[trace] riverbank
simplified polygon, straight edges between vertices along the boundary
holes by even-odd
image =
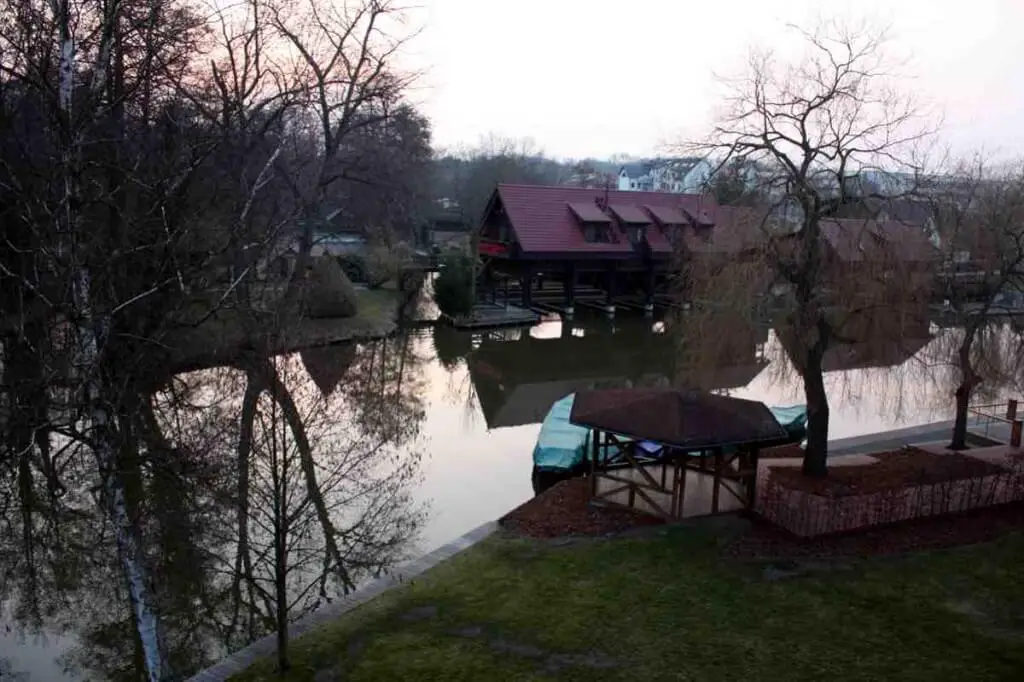
[[[356,650],[362,646],[359,631],[367,613],[378,614],[390,604],[403,603],[409,599],[407,587],[410,583],[420,584],[422,573],[448,558],[467,551],[473,552],[472,546],[495,532],[496,524],[486,524],[471,533],[463,536],[397,571],[390,577],[373,583],[364,589],[338,600],[327,608],[296,624],[292,631],[295,636],[308,632],[308,636],[296,641],[296,655],[306,656],[308,648],[322,646],[329,632],[346,632],[357,638]],[[935,422],[934,423],[831,441],[831,448],[837,454],[852,454],[898,443],[933,441],[948,438],[952,422]],[[275,643],[271,635],[230,657],[220,664],[193,679],[209,682],[226,679],[255,663],[255,668],[242,679],[257,679],[269,669],[270,661],[265,659],[273,655]],[[885,546],[903,551],[944,546],[941,542],[919,539],[927,535],[927,531],[881,542],[872,536],[865,542],[872,546]],[[776,557],[793,548],[782,540],[760,534],[745,541],[747,549],[738,553],[745,556],[769,553]],[[577,540],[513,540],[506,538],[500,541],[555,544],[585,542]],[[401,668],[381,670],[383,677],[408,672]],[[970,528],[957,536],[957,541],[961,543],[972,538]],[[933,529],[938,540],[945,538],[943,529]],[[446,563],[427,575],[427,579],[445,567]],[[992,535],[978,535],[975,540],[990,539]],[[494,594],[500,596],[505,588],[495,588]],[[407,586],[397,590],[389,589],[401,585]],[[324,679],[337,679],[325,673]],[[348,651],[346,644],[337,651]],[[660,529],[645,532],[659,533]],[[308,679],[301,676],[289,679]],[[853,554],[859,553],[858,544]],[[307,638],[314,644],[306,644]]]
[[[958,550],[909,554],[897,558],[830,561],[753,561],[736,558],[723,551],[745,528],[720,524],[679,526],[605,540],[545,541],[495,535],[439,566],[425,576],[307,634],[292,644],[293,671],[286,680],[372,680],[397,679],[524,680],[728,679],[847,680],[1009,679],[1024,666],[1019,617],[1024,604],[1019,585],[1024,576],[1024,538],[1018,533],[984,545]],[[233,679],[249,682],[278,679],[272,660],[267,658]]]
[[[375,290],[357,289],[357,314],[348,318],[298,318],[280,321],[267,314],[264,319],[241,314],[233,308],[222,309],[197,326],[184,328],[172,334],[166,343],[168,351],[168,363],[176,371],[186,371],[228,362],[247,350],[261,348],[272,354],[301,350],[306,348],[344,342],[365,341],[387,337],[398,329],[400,312],[410,295],[393,288]]]

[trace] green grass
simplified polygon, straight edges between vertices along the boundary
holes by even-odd
[[[353,340],[362,340],[385,337],[397,328],[398,311],[404,296],[395,288],[383,288],[375,290],[357,290],[357,314],[350,318],[301,319],[275,322],[269,319],[265,322],[243,320],[234,308],[226,307],[196,327],[184,327],[172,335],[167,342],[170,347],[172,365],[184,365],[218,356],[229,357],[239,349],[253,345],[254,341],[249,334],[248,329],[255,326],[261,334],[272,330],[275,335],[270,342],[270,350],[278,352],[299,348]],[[190,315],[200,318],[202,311],[198,306]]]
[[[292,643],[293,669],[284,679],[312,680],[316,671],[333,668],[344,672],[346,680],[922,680],[1012,680],[1024,672],[1024,537],[1016,535],[990,545],[889,559],[866,560],[771,582],[764,579],[763,564],[743,563],[718,557],[714,535],[675,529],[662,536],[580,543],[561,546],[495,537],[441,565],[414,583],[391,593]],[[279,680],[269,659],[240,675],[239,680]],[[411,609],[429,606],[427,618],[409,618]],[[474,625],[482,632],[475,637],[457,631]]]

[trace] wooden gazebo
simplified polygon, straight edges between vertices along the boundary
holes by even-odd
[[[637,509],[671,519],[752,508],[755,500],[759,449],[789,442],[789,435],[763,403],[700,392],[666,388],[588,390],[577,393],[569,421],[591,429],[587,457],[590,469],[591,501]]]

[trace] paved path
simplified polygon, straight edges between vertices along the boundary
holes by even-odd
[[[951,439],[954,422],[949,420],[908,427],[854,437],[829,441],[829,455],[861,454],[888,448],[895,449],[910,443],[926,443]],[[1010,431],[1009,424],[1001,422],[988,424],[972,420],[968,425],[969,434],[989,439],[997,443],[1009,443]]]

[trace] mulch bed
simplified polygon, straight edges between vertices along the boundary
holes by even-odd
[[[839,497],[869,494],[913,486],[929,485],[1006,473],[1006,468],[958,453],[936,454],[917,448],[909,447],[904,449],[867,454],[878,459],[876,463],[864,465],[834,465],[829,467],[827,478],[813,478],[804,476],[797,467],[777,467],[770,470],[772,478],[787,488],[827,497]]]
[[[616,533],[633,528],[663,524],[663,519],[636,511],[617,508],[588,505],[589,479],[579,477],[560,482],[510,512],[499,520],[501,526],[513,532],[531,537],[542,538]]]
[[[991,541],[1009,533],[1024,531],[1024,502],[1015,502],[953,515],[931,517],[864,529],[845,534],[806,539],[798,538],[764,521],[755,521],[748,531],[723,549],[724,555],[746,559],[764,559],[837,558],[895,554],[914,551],[932,550]]]
[[[799,444],[789,444],[762,449],[759,453],[759,460],[775,459],[782,458],[803,458],[805,453],[804,448]]]

